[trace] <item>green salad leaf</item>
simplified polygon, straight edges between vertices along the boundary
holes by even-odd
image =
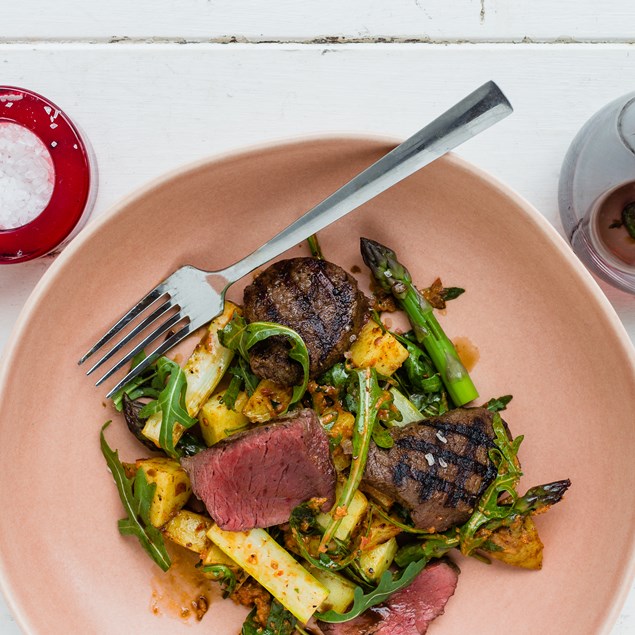
[[[358,616],[369,608],[385,601],[395,592],[408,586],[424,568],[428,561],[427,557],[411,563],[397,575],[389,571],[385,571],[382,575],[377,586],[366,594],[360,586],[355,587],[353,603],[348,612],[341,613],[331,610],[324,613],[316,612],[315,617],[320,621],[332,623],[336,623],[348,621]]]
[[[457,298],[465,292],[465,289],[458,287],[444,287],[441,292],[442,297],[446,301],[452,300]]]
[[[493,412],[497,412],[505,410],[508,404],[509,404],[513,397],[512,395],[504,395],[499,397],[491,399],[483,406]]]
[[[428,354],[416,344],[416,339],[414,342],[414,333],[411,331],[403,335],[392,332],[390,333],[408,350],[408,356],[398,371],[398,373],[403,383],[408,385],[408,393],[433,393],[443,391],[443,384],[440,376],[436,371]]]
[[[471,555],[483,541],[476,536],[478,530],[492,520],[499,520],[508,517],[513,511],[518,495],[515,489],[522,474],[517,456],[519,447],[523,439],[522,435],[510,441],[504,424],[499,414],[494,412],[493,419],[493,428],[495,433],[494,448],[490,450],[489,455],[491,460],[497,468],[497,475],[481,497],[475,510],[468,521],[460,528],[460,544],[461,552],[465,555]]]
[[[144,549],[163,571],[167,571],[171,565],[171,561],[166,549],[162,534],[150,522],[149,516],[150,508],[157,484],[148,482],[143,470],[137,470],[135,477],[131,478],[126,475],[124,467],[118,458],[118,451],[110,448],[105,438],[104,431],[111,422],[107,421],[102,427],[100,435],[101,451],[112,474],[123,505],[127,513],[127,517],[119,520],[118,527],[121,534],[136,536]]]
[[[242,628],[241,635],[291,635],[296,629],[297,619],[275,599],[273,599],[265,627],[256,621],[256,609],[252,610],[247,617]]]
[[[303,379],[302,384],[294,386],[291,402],[293,404],[299,401],[305,393],[308,384],[309,374],[309,356],[307,348],[299,334],[292,329],[278,324],[266,322],[253,322],[248,324],[242,316],[234,315],[231,321],[219,333],[219,339],[222,345],[236,352],[245,360],[249,359],[249,349],[259,342],[274,336],[283,336],[291,340],[292,345],[289,351],[289,357],[300,363],[303,371]]]
[[[157,375],[156,364],[151,364],[147,369],[138,376],[126,384],[112,395],[113,404],[119,413],[123,411],[123,398],[125,394],[131,401],[142,398],[148,398],[156,399],[160,392],[161,387],[157,385]],[[131,365],[132,370],[147,357],[144,351],[140,351],[132,360]]]
[[[187,429],[196,424],[197,420],[189,415],[185,406],[185,398],[187,386],[186,376],[182,368],[175,362],[165,357],[161,357],[156,362],[157,372],[161,385],[165,386],[159,394],[157,399],[145,405],[139,412],[139,418],[146,418],[160,412],[162,416],[159,437],[159,443],[162,449],[172,458],[179,458],[180,452],[175,448],[174,439],[174,427],[177,423]]]
[[[222,401],[229,409],[234,410],[236,400],[240,391],[244,388],[248,396],[252,395],[256,389],[259,382],[259,378],[251,372],[248,361],[239,355],[227,371],[231,378],[230,383],[223,396]]]
[[[205,565],[201,567],[202,571],[211,575],[213,579],[221,583],[223,590],[223,597],[229,597],[234,591],[236,587],[237,581],[234,571],[226,565],[218,564],[214,564],[210,565]]]

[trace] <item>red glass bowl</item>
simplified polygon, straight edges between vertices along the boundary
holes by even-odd
[[[0,121],[16,123],[23,126],[39,137],[50,153],[55,171],[53,192],[46,208],[31,222],[16,228],[0,230],[0,264],[10,264],[34,259],[58,249],[81,229],[93,206],[96,193],[96,173],[90,147],[84,140],[76,126],[63,111],[47,99],[31,91],[16,87],[0,86]]]

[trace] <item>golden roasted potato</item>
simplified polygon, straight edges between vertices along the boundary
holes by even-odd
[[[212,523],[210,519],[191,511],[182,509],[172,518],[166,523],[162,530],[162,534],[173,542],[194,552],[201,554],[213,545],[206,534]]]
[[[392,538],[386,542],[380,544],[368,551],[363,552],[359,559],[359,564],[366,577],[373,581],[378,581],[381,576],[391,565],[398,548],[396,538]]]
[[[187,474],[177,461],[163,457],[136,460],[135,464],[137,469],[143,470],[149,483],[155,483],[156,487],[150,510],[150,521],[153,526],[162,527],[185,505],[191,494],[191,487],[189,478]]]
[[[369,320],[364,327],[350,349],[352,363],[356,366],[362,368],[374,367],[381,375],[390,376],[399,368],[408,356],[408,351],[394,336],[387,332],[383,332],[381,327],[374,320]]]
[[[292,387],[286,387],[280,386],[266,379],[260,381],[256,389],[243,408],[243,413],[251,422],[258,423],[263,423],[277,417],[287,409],[291,401],[293,391]]]
[[[250,423],[248,418],[241,412],[248,400],[246,392],[240,392],[237,397],[233,409],[228,408],[223,402],[224,391],[215,394],[204,404],[199,413],[198,418],[201,432],[205,443],[210,447],[222,439],[244,428]]]
[[[487,556],[513,566],[534,570],[538,570],[542,568],[543,545],[534,522],[530,516],[518,517],[511,526],[500,528],[491,533],[481,548]]]

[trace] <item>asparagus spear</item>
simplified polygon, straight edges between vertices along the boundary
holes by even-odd
[[[465,404],[478,397],[478,393],[453,344],[445,334],[433,313],[433,308],[416,288],[407,269],[398,260],[394,251],[370,239],[361,238],[361,251],[363,259],[382,289],[392,293],[408,316],[414,330],[417,341],[424,346],[439,373],[444,384],[452,400],[457,407]]]

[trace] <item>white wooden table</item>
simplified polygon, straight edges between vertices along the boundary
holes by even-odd
[[[269,0],[110,0],[98,3],[87,0],[3,0],[0,22],[0,84],[23,86],[44,94],[76,118],[93,144],[99,165],[100,187],[94,216],[107,213],[112,204],[141,184],[189,161],[255,144],[310,135],[353,133],[405,137],[485,80],[497,80],[515,107],[515,115],[461,148],[458,153],[506,182],[533,203],[561,232],[556,195],[560,164],[571,140],[584,121],[607,101],[635,89],[635,3],[631,0],[449,0]],[[52,260],[46,259],[0,269],[0,352],[6,343],[25,300]],[[601,284],[631,336],[635,341],[635,298]],[[635,633],[635,595],[632,591],[611,634]],[[0,634],[21,633],[0,597]]]

